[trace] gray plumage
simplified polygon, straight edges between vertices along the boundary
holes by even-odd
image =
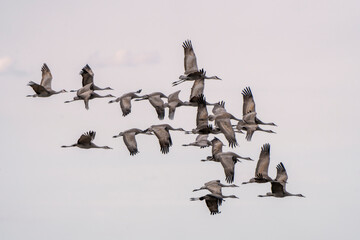
[[[85,149],[96,148],[109,149],[113,149],[107,146],[99,146],[95,145],[92,141],[94,140],[96,134],[97,133],[93,131],[89,131],[81,135],[77,142],[77,143],[68,146],[64,145],[60,147],[64,148],[73,147],[77,147]]]
[[[279,162],[281,163],[277,165],[277,174],[275,180],[274,179],[271,183],[271,192],[269,192],[265,195],[258,195],[258,197],[274,197],[281,198],[290,196],[305,197],[304,195],[300,194],[293,194],[286,191],[286,185],[288,177],[286,170],[282,162]]]
[[[148,100],[150,103],[155,109],[160,120],[163,120],[165,116],[165,106],[164,101],[160,98],[168,98],[166,95],[160,92],[153,92],[153,93],[145,95],[140,98],[134,100],[137,101]]]
[[[115,136],[113,136],[113,138],[122,137],[125,144],[130,153],[131,156],[133,156],[139,153],[135,136],[139,134],[144,134],[151,135],[153,134],[149,133],[145,130],[144,131],[140,129],[136,128],[132,128],[122,132]]]
[[[114,100],[109,101],[109,103],[120,102],[120,106],[124,117],[131,113],[131,100],[135,98],[140,98],[143,96],[139,96],[136,94],[141,93],[142,90],[140,88],[140,90],[133,92],[126,93]]]
[[[63,89],[59,91],[54,91],[51,86],[53,77],[50,70],[46,64],[47,63],[44,63],[41,69],[42,73],[42,78],[40,84],[38,84],[32,81],[29,82],[28,85],[29,86],[35,91],[35,94],[31,95],[27,95],[27,97],[48,97],[52,95],[61,93],[68,92],[64,89]]]
[[[264,183],[274,181],[268,175],[268,169],[270,161],[270,144],[267,143],[262,146],[259,158],[255,171],[255,177],[250,179],[248,182],[243,182],[243,184],[252,183],[256,182],[257,183]]]

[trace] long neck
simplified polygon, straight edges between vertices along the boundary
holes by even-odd
[[[78,144],[75,144],[67,146],[66,145],[60,146],[63,148],[76,147],[77,145]]]

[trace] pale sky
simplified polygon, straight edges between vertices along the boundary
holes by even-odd
[[[4,87],[0,99],[1,116],[0,201],[0,238],[5,240],[140,239],[217,239],[221,238],[264,239],[355,239],[358,235],[360,188],[358,180],[360,164],[358,160],[360,128],[354,121],[359,120],[360,58],[359,1],[270,1],[251,1],[123,1],[3,1],[0,10],[0,81]],[[218,163],[199,161],[212,153],[211,149],[185,148],[180,145],[194,141],[195,136],[172,131],[173,144],[168,155],[161,154],[157,139],[153,136],[137,135],[139,154],[131,158],[122,140],[111,138],[120,132],[133,127],[144,129],[154,124],[166,123],[189,130],[195,126],[196,108],[177,108],[174,120],[158,120],[155,111],[147,101],[133,103],[132,113],[124,118],[118,104],[108,104],[108,99],[95,99],[90,102],[90,110],[86,111],[82,102],[63,104],[74,97],[74,93],[65,93],[45,98],[25,98],[34,91],[26,85],[29,81],[40,82],[42,64],[47,63],[53,74],[52,89],[78,89],[81,85],[80,69],[88,63],[95,74],[95,84],[101,87],[110,86],[116,90],[98,93],[118,95],[141,88],[143,94],[159,91],[169,94],[180,89],[181,100],[188,100],[192,83],[184,83],[173,88],[171,84],[184,72],[182,41],[191,39],[196,53],[198,66],[205,69],[208,75],[218,75],[223,81],[206,81],[205,94],[209,102],[224,100],[228,111],[239,117],[242,113],[242,89],[250,85],[253,93],[259,118],[267,122],[275,122],[279,127],[263,127],[274,130],[277,134],[255,133],[251,142],[246,142],[244,135],[237,134],[239,147],[232,149],[225,147],[223,151],[231,151],[257,160],[263,143],[271,143],[270,176],[275,177],[277,164],[283,161],[289,176],[287,191],[304,194],[306,198],[260,198],[256,196],[270,191],[270,184],[240,185],[253,177],[256,163],[245,161],[236,165],[234,183],[242,186],[222,190],[225,195],[236,194],[240,199],[228,199],[220,208],[221,214],[211,216],[204,202],[190,202],[188,198],[206,195],[207,191],[191,192],[208,181],[216,179],[226,182],[222,166]],[[91,149],[63,149],[59,146],[75,143],[80,135],[89,130],[96,131],[95,144],[112,146],[113,150]]]

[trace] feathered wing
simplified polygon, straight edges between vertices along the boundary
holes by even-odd
[[[243,115],[245,115],[251,112],[256,112],[255,109],[255,104],[252,93],[250,87],[246,87],[242,92],[243,98]]]
[[[137,154],[138,152],[137,143],[135,137],[135,132],[127,132],[129,133],[125,133],[123,137],[123,140],[127,148],[132,156]]]
[[[160,146],[160,149],[163,154],[167,154],[169,151],[170,146],[172,146],[172,140],[169,131],[164,128],[160,127],[153,130],[153,131],[157,138],[158,138]]]
[[[125,97],[120,99],[120,106],[124,117],[130,113],[131,113],[131,97]]]
[[[204,96],[202,94],[198,96],[198,102],[197,100],[198,105],[197,110],[196,123],[197,129],[206,128],[208,127],[208,113],[206,105],[206,100]]]
[[[80,73],[81,76],[82,74],[82,85],[84,86],[90,83],[93,83],[94,74],[92,70],[88,64],[86,64],[83,68]]]
[[[234,172],[235,164],[233,158],[232,160],[232,156],[223,155],[222,157],[221,155],[220,161],[224,169],[225,174],[226,178],[226,182],[231,183],[234,181]]]
[[[230,120],[231,119],[226,118],[222,119],[216,120],[216,124],[218,128],[219,128],[226,138],[228,140],[230,148],[231,147],[236,147],[238,144],[236,139],[234,130],[233,129]]]
[[[262,146],[258,162],[257,163],[256,169],[255,171],[255,175],[257,178],[260,174],[263,178],[270,180],[271,180],[268,175],[268,169],[270,161],[270,144],[267,143]]]
[[[35,93],[39,95],[40,94],[44,92],[49,92],[46,88],[41,85],[38,84],[32,81],[31,80],[28,84],[35,92]]]
[[[42,73],[42,77],[40,85],[44,87],[47,91],[51,91],[52,90],[51,86],[52,80],[52,75],[50,70],[46,64],[44,63],[41,69]]]
[[[286,183],[288,179],[288,176],[285,168],[282,162],[281,162],[277,165],[276,169],[277,167],[277,173],[276,177],[274,181],[276,181],[282,183]]]
[[[185,40],[187,41],[183,42],[184,54],[184,62],[185,74],[187,75],[191,73],[197,72],[198,70],[196,57],[193,49],[192,44],[190,40]]]
[[[95,137],[96,132],[92,131],[88,131],[90,132],[87,132],[81,135],[80,138],[79,138],[77,143],[82,145],[86,145],[91,143],[91,142]]]

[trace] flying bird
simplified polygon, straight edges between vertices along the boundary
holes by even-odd
[[[205,200],[207,206],[210,211],[210,214],[213,215],[220,213],[219,209],[218,209],[225,197],[226,198],[239,198],[234,195],[224,196],[225,195],[213,194],[207,194],[207,195],[197,198],[190,198],[190,201],[195,201],[199,200],[201,201]]]
[[[253,161],[251,158],[247,157],[243,157],[235,153],[231,152],[220,152],[222,153],[217,153],[214,158],[215,160],[221,163],[224,169],[225,174],[226,178],[225,177],[226,182],[230,183],[234,182],[235,170],[235,165],[237,162],[241,162],[238,158],[246,160]]]
[[[269,123],[265,123],[261,121],[261,120],[257,118],[256,113],[255,106],[255,102],[250,87],[246,87],[242,92],[243,98],[243,119],[242,119],[245,123],[252,124],[265,125],[269,125],[276,126],[276,124],[271,122]]]
[[[81,135],[77,142],[77,143],[68,146],[64,145],[60,147],[64,148],[73,147],[77,147],[85,149],[96,148],[108,149],[112,149],[111,147],[105,146],[99,146],[95,145],[92,141],[94,140],[96,134],[97,133],[93,131],[89,131]]]
[[[92,70],[88,64],[86,64],[82,69],[80,72],[80,74],[82,77],[82,87],[84,87],[89,84],[92,83],[94,83],[94,74]],[[114,90],[110,87],[100,88],[94,84],[93,86],[93,90]],[[72,90],[69,92],[75,92],[78,90]]]
[[[174,128],[168,124],[161,124],[159,125],[153,125],[144,131],[147,132],[153,132],[158,139],[159,140],[160,148],[160,149],[163,154],[167,154],[169,151],[169,149],[172,145],[172,141],[169,130],[176,131],[186,131],[182,128]]]
[[[166,95],[160,92],[153,92],[153,93],[142,96],[141,98],[135,99],[135,101],[149,100],[150,104],[154,107],[157,113],[159,120],[163,120],[165,116],[165,106],[164,101],[160,98],[168,98]]]
[[[213,194],[223,195],[222,194],[222,187],[238,187],[238,186],[234,184],[228,185],[223,184],[219,181],[221,180],[212,180],[214,181],[210,181],[204,184],[204,186],[203,186],[198,189],[194,189],[193,192],[196,191],[204,190],[204,189],[208,190]]]
[[[305,197],[304,195],[300,194],[293,194],[286,191],[286,185],[288,177],[286,170],[282,162],[279,162],[281,163],[277,165],[277,174],[275,180],[274,179],[271,183],[271,192],[269,192],[265,195],[258,195],[258,197],[274,197],[281,198],[289,196]]]
[[[135,137],[135,136],[139,134],[143,134],[152,135],[152,133],[150,133],[145,130],[144,131],[140,129],[136,128],[133,128],[119,133],[118,135],[114,136],[113,137],[113,138],[122,137],[125,144],[130,153],[131,156],[133,156],[137,154],[139,152],[137,147],[137,143]]]
[[[164,104],[165,109],[166,108],[169,108],[169,116],[168,114],[169,119],[173,120],[174,119],[175,111],[177,107],[186,106],[197,106],[197,104],[195,103],[188,102],[186,101],[184,102],[179,99],[179,94],[181,90],[179,90],[173,93],[168,96],[168,102]]]
[[[27,97],[48,97],[52,95],[61,93],[68,92],[64,89],[63,89],[59,91],[54,91],[51,87],[52,79],[52,75],[50,70],[46,64],[47,63],[44,63],[41,69],[42,73],[42,78],[40,84],[38,84],[32,81],[29,82],[28,85],[29,86],[35,91],[35,94],[31,95],[27,95]]]
[[[257,183],[264,183],[273,181],[273,179],[268,176],[268,169],[270,161],[270,145],[271,144],[267,143],[262,146],[259,158],[255,171],[255,177],[250,179],[248,182],[243,182],[243,184],[252,183],[256,182]]]
[[[208,134],[199,134],[196,138],[195,142],[190,143],[188,144],[184,144],[181,146],[196,146],[201,148],[205,148],[206,147],[211,146],[211,142],[208,139]]]
[[[120,106],[124,117],[131,113],[131,100],[135,98],[140,98],[143,96],[139,96],[136,94],[141,93],[142,90],[140,88],[140,90],[133,92],[126,93],[114,100],[109,101],[109,103],[120,102]]]
[[[78,90],[77,91],[77,96],[74,97],[73,100],[64,101],[66,102],[64,103],[68,103],[80,100],[83,100],[85,105],[85,107],[88,111],[89,107],[89,100],[92,99],[97,98],[101,98],[114,97],[113,95],[109,94],[108,94],[104,96],[98,94],[94,92],[93,83],[90,83],[86,85]]]

